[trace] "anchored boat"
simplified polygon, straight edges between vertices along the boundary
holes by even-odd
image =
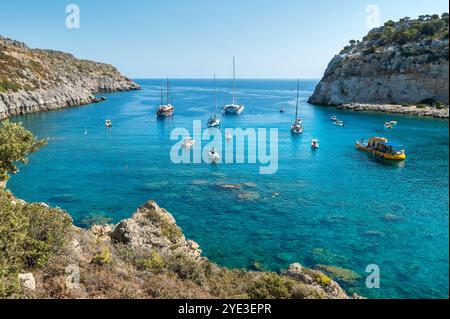
[[[166,90],[166,104],[163,104],[163,89],[161,85],[161,101],[160,105],[157,110],[157,116],[160,117],[167,117],[172,116],[174,112],[174,108],[171,104],[170,88],[169,83],[169,79],[167,79]]]
[[[212,164],[218,164],[220,161],[220,154],[212,148],[209,152],[208,155],[210,160]]]
[[[319,140],[315,139],[313,139],[311,143],[311,148],[314,149],[319,149],[320,145],[319,144]]]
[[[184,140],[183,144],[182,145],[183,148],[188,149],[192,148],[195,144],[195,140],[191,137],[186,137]]]
[[[220,126],[221,121],[220,120],[217,116],[216,114],[217,104],[216,84],[216,76],[214,73],[214,111],[214,115],[209,118],[207,123],[208,127],[216,127]]]
[[[362,140],[356,143],[356,149],[360,150],[370,154],[376,157],[391,160],[402,161],[406,159],[406,156],[404,148],[402,145],[389,142],[386,138],[380,137],[373,137],[366,143]]]
[[[291,133],[296,135],[301,134],[303,133],[304,129],[301,118],[298,117],[299,98],[299,94],[300,86],[299,80],[298,79],[297,92],[296,113],[295,117],[295,121],[293,125],[291,127]]]
[[[245,107],[236,103],[236,83],[235,64],[235,57],[233,57],[233,99],[232,104],[225,105],[222,110],[223,114],[230,115],[238,115],[242,113],[243,112]]]

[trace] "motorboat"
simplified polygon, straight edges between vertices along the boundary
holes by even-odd
[[[212,164],[216,164],[220,162],[220,154],[212,148],[209,152],[208,155],[210,160]]]
[[[386,138],[382,137],[371,137],[366,144],[363,140],[356,142],[356,149],[360,150],[370,154],[376,157],[391,160],[399,161],[403,161],[406,159],[406,155],[404,147],[402,145],[391,142],[389,142]]]
[[[112,128],[112,121],[108,119],[109,120],[105,120],[105,126],[108,128]]]
[[[337,116],[333,116],[329,119],[331,119],[331,121],[336,122],[338,120]]]
[[[182,147],[186,149],[188,149],[192,148],[195,144],[195,140],[191,137],[186,137],[183,142]]]
[[[344,127],[345,126],[344,122],[340,120],[336,120],[334,123],[334,125]]]
[[[313,139],[311,142],[311,148],[314,149],[319,149],[320,145],[319,146],[319,141],[317,139]]]

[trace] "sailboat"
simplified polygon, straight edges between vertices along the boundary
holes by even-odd
[[[304,127],[302,126],[302,122],[301,118],[298,117],[299,97],[300,84],[298,79],[297,92],[296,113],[295,117],[295,121],[293,125],[291,127],[291,133],[294,134],[302,134],[304,130]]]
[[[217,116],[216,114],[217,104],[216,84],[216,76],[214,73],[214,115],[209,118],[207,123],[208,127],[216,127],[220,126],[220,120]]]
[[[171,104],[170,90],[169,79],[167,79],[166,90],[166,104],[163,104],[163,88],[161,85],[161,101],[160,105],[157,110],[157,116],[162,117],[167,117],[172,116],[174,112],[174,108]]]
[[[232,114],[237,115],[241,114],[244,110],[244,106],[242,105],[238,105],[236,102],[236,83],[235,64],[235,57],[233,57],[233,99],[232,104],[225,105],[221,111],[225,114]]]

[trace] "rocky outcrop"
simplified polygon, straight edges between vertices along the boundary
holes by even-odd
[[[418,107],[414,105],[400,105],[368,104],[364,104],[352,103],[350,104],[344,104],[337,106],[337,109],[349,110],[359,112],[365,111],[374,112],[392,113],[399,114],[419,116],[427,117],[431,117],[445,119],[449,119],[449,109],[445,108],[439,109],[434,107],[428,106]]]
[[[0,37],[0,120],[12,116],[67,107],[83,105],[102,101],[93,94],[111,92],[136,90],[140,89],[139,85],[119,73],[116,68],[110,65],[84,60],[80,60],[69,54],[48,50],[30,49],[24,43]]]
[[[329,105],[359,104],[366,105],[415,105],[423,103],[431,105],[437,102],[441,105],[446,104],[448,109],[449,96],[448,23],[448,15],[441,17],[423,17],[418,20],[403,19],[396,23],[389,21],[385,26],[373,30],[361,41],[354,41],[337,55],[331,61],[309,102],[314,104]],[[406,107],[401,113],[410,113]],[[413,113],[425,113],[414,109]],[[434,115],[428,112],[422,115]],[[377,106],[372,109],[377,111]],[[385,109],[390,111],[395,109]]]
[[[154,249],[158,250],[162,255],[178,254],[182,254],[196,259],[200,259],[201,251],[198,244],[191,240],[187,240],[178,226],[173,216],[164,209],[160,208],[154,201],[149,201],[138,209],[130,219],[126,219],[119,223],[111,233],[110,236],[113,241],[129,245],[134,249],[145,250],[150,251]]]

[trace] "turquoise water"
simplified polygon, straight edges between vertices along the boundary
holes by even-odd
[[[352,283],[342,283],[350,291],[376,298],[427,298],[448,297],[449,183],[449,142],[448,121],[382,114],[348,112],[308,105],[306,101],[317,81],[301,81],[301,114],[304,119],[305,131],[302,137],[292,137],[289,131],[295,112],[295,81],[244,80],[238,82],[240,102],[247,106],[241,117],[222,117],[222,127],[262,127],[279,129],[279,171],[274,175],[259,175],[259,165],[241,164],[212,166],[204,164],[175,165],[170,162],[169,152],[174,142],[169,140],[171,129],[178,127],[192,128],[192,121],[196,119],[206,121],[210,112],[213,94],[211,80],[176,80],[172,82],[176,115],[170,119],[158,121],[154,115],[159,99],[160,80],[141,80],[142,91],[107,95],[108,101],[101,104],[36,114],[15,118],[40,137],[50,137],[49,145],[31,157],[30,163],[11,179],[9,186],[16,195],[29,201],[41,201],[67,209],[77,224],[85,226],[95,221],[117,221],[129,217],[138,206],[149,199],[154,199],[173,214],[186,235],[200,244],[206,257],[225,266],[253,268],[257,261],[266,269],[279,270],[296,261],[310,267],[319,264],[339,266],[359,273],[363,278]],[[381,162],[353,149],[355,140],[381,135],[405,145],[409,158],[403,165]],[[365,289],[365,267],[370,264],[378,264],[381,272],[381,289]],[[218,80],[219,105],[230,101],[230,81]],[[344,128],[334,126],[329,119],[331,115],[337,115],[347,123]],[[397,120],[400,124],[389,132],[382,126],[386,120]],[[218,187],[220,183],[241,184],[241,190],[228,190]],[[322,147],[313,153],[309,146],[312,138],[320,139]],[[112,118],[114,127],[109,130],[103,126],[106,118]],[[285,114],[278,112],[282,104],[287,109]]]

